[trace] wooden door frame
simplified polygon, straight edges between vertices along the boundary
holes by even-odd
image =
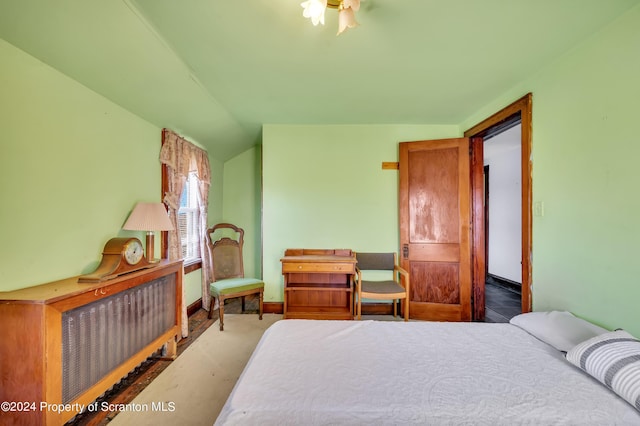
[[[489,227],[490,197],[490,166],[485,164],[483,168],[484,174],[484,211],[484,233],[485,239],[484,243],[485,251],[485,279],[488,273],[489,255],[489,245],[490,231]]]
[[[472,164],[471,178],[472,182],[472,233],[473,280],[472,284],[473,304],[473,320],[484,321],[484,303],[485,283],[484,279],[486,267],[486,257],[484,242],[484,208],[480,194],[484,185],[483,170],[483,153],[482,138],[491,127],[501,123],[519,113],[521,118],[521,156],[522,244],[521,258],[522,276],[522,294],[521,298],[522,312],[530,312],[532,307],[531,287],[532,277],[532,167],[531,155],[532,135],[532,94],[529,93],[464,132],[464,136],[471,138]]]

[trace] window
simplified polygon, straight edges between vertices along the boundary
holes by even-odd
[[[167,205],[171,219],[175,222],[176,227],[175,231],[162,231],[161,248],[162,257],[174,260],[180,259],[184,260],[184,273],[187,274],[199,269],[203,269],[202,278],[202,291],[204,303],[208,303],[209,298],[208,257],[200,252],[202,243],[201,236],[206,232],[207,222],[206,217],[201,218],[202,211],[200,207],[208,205],[208,191],[211,173],[207,152],[168,129],[162,129],[162,144],[160,153],[162,188],[163,199]],[[183,325],[189,323],[184,319]],[[188,331],[183,330],[183,336]]]
[[[187,264],[199,261],[201,257],[200,250],[200,218],[199,203],[198,178],[196,172],[190,172],[182,193],[180,201],[180,205],[177,216],[181,245],[181,254],[185,264]]]

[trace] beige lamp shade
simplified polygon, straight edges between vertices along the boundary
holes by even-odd
[[[174,229],[173,225],[170,220],[165,207],[163,203],[141,203],[136,205],[122,228],[126,230],[147,231],[146,236],[146,256],[148,262],[153,263],[157,262],[154,256],[154,231],[166,231]]]
[[[166,231],[174,229],[163,203],[145,203],[141,202],[136,205],[122,228],[126,230],[149,231]]]

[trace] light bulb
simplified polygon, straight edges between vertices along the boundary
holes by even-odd
[[[300,4],[304,9],[303,13],[303,17],[310,18],[314,26],[318,26],[318,23],[324,25],[324,16],[327,5],[327,0],[308,0]]]

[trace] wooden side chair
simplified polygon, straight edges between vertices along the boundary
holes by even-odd
[[[211,301],[209,315],[211,319],[216,298],[219,304],[220,331],[223,331],[224,323],[224,304],[226,299],[242,297],[242,311],[245,311],[245,296],[258,293],[259,299],[259,319],[262,321],[264,282],[256,278],[248,278],[244,276],[243,257],[244,230],[232,224],[226,223],[219,223],[208,229],[206,237],[209,254],[211,261],[211,276],[213,281],[210,285]],[[235,232],[236,239],[224,236],[214,241],[213,234],[219,230],[230,230]]]
[[[408,322],[409,316],[409,302],[410,282],[408,272],[397,264],[397,257],[396,253],[358,253],[357,251],[356,256],[357,261],[356,268],[356,285],[357,303],[356,310],[357,318],[361,320],[362,302],[362,298],[384,300],[393,300],[393,316],[397,317],[397,300],[403,300],[404,320]],[[388,271],[387,278],[376,281],[362,279],[362,271]]]

